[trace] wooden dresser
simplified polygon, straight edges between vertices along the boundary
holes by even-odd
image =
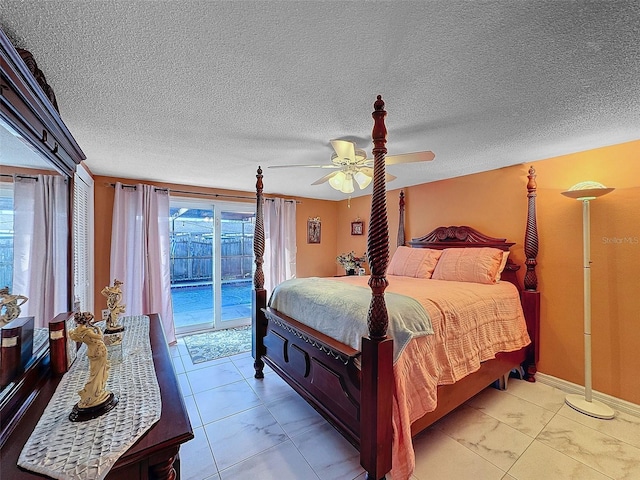
[[[180,478],[178,455],[180,445],[194,438],[192,429],[159,318],[158,314],[150,314],[150,339],[157,378],[161,393],[162,411],[160,420],[118,460],[106,478],[111,479],[164,479],[171,480]],[[17,467],[17,460],[25,444],[39,419],[61,378],[49,376],[44,385],[38,392],[36,399],[19,421],[0,452],[0,479],[14,480],[43,478],[43,476]]]

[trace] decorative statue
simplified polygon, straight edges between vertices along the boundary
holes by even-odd
[[[14,319],[19,317],[21,310],[21,306],[28,300],[27,296],[10,294],[8,286],[0,289],[0,328],[6,325]]]
[[[126,311],[126,305],[121,305],[122,296],[121,285],[124,283],[115,278],[114,280],[113,286],[107,286],[102,289],[101,294],[107,298],[107,306],[109,310],[109,316],[107,319],[107,325],[105,331],[107,333],[114,333],[124,331],[124,326],[118,324],[118,316]]]
[[[73,421],[82,421],[97,417],[111,410],[118,402],[118,398],[112,393],[106,390],[105,386],[109,375],[110,365],[107,356],[107,349],[104,343],[102,331],[93,324],[94,316],[89,312],[76,312],[74,317],[77,327],[69,331],[69,337],[76,342],[81,342],[87,344],[87,356],[89,360],[89,378],[83,389],[78,392],[81,399],[74,407],[69,417]]]

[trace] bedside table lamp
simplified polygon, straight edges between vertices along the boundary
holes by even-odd
[[[611,408],[603,403],[592,399],[591,340],[591,309],[590,234],[590,201],[609,193],[614,190],[596,182],[582,182],[571,187],[568,191],[562,192],[562,195],[581,201],[583,206],[583,260],[584,282],[584,351],[585,373],[585,396],[574,394],[567,395],[565,400],[568,405],[581,413],[594,417],[604,419],[612,419],[615,414]]]

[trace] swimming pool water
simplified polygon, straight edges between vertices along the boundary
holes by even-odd
[[[206,285],[184,286],[172,286],[171,290],[174,311],[181,311],[196,306],[199,308],[207,308],[213,306],[213,289],[211,283]],[[247,304],[251,302],[251,291],[252,285],[250,281],[243,282],[223,283],[221,289],[221,293],[222,307]]]
[[[211,283],[201,285],[173,286],[171,290],[175,328],[181,328],[194,325],[209,324],[213,321],[213,291]],[[221,287],[221,320],[224,321],[251,317],[251,297],[252,281],[247,281],[223,283]]]

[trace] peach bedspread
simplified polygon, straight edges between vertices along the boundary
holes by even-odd
[[[499,282],[492,285],[416,278],[388,275],[389,286],[386,291],[409,295],[421,302],[431,319],[435,334],[417,338],[411,341],[394,366],[395,387],[393,398],[393,462],[392,475],[394,480],[404,480],[409,478],[414,469],[415,459],[411,436],[411,423],[437,407],[437,385],[450,384],[479,369],[481,362],[494,358],[497,352],[508,352],[518,350],[530,343],[518,292],[514,285],[508,282]],[[350,276],[335,279],[352,284],[366,286],[369,277]]]

